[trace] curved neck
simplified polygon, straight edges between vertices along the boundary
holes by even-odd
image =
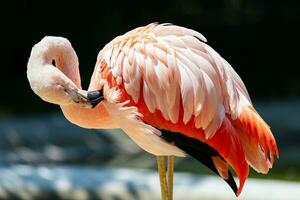
[[[43,100],[60,105],[65,116],[70,122],[82,127],[89,128],[116,128],[117,126],[112,120],[105,107],[100,103],[95,109],[87,108],[76,102],[69,103],[68,93],[63,90],[56,89],[61,87],[70,89],[72,86],[72,90],[77,89],[81,89],[81,85],[78,60],[77,56],[70,43],[67,39],[59,37],[45,37],[44,39],[33,47],[28,63],[28,67],[27,74],[31,87],[36,94],[40,96]],[[63,103],[65,99],[67,103]],[[52,65],[54,61],[55,66]]]
[[[72,123],[84,128],[103,129],[108,129],[119,128],[117,124],[113,121],[111,117],[103,104],[104,103],[100,103],[93,109],[85,108],[81,106],[74,104],[73,105],[61,106],[61,108],[65,117]]]
[[[42,39],[42,41],[37,44],[33,47],[29,61],[28,67],[42,68],[47,65],[54,65],[64,74],[79,88],[81,88],[81,84],[78,59],[76,54],[70,43],[67,39],[60,37],[55,37],[49,36]]]

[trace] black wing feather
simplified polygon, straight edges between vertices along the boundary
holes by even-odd
[[[219,174],[213,162],[212,157],[213,156],[218,156],[223,159],[221,155],[214,149],[207,144],[200,141],[196,139],[188,137],[180,133],[168,131],[166,130],[161,130],[162,135],[161,136],[162,138],[168,142],[174,143],[175,147],[176,146],[185,152],[199,161],[218,175],[220,175]],[[238,189],[234,179],[229,169],[229,177],[227,180],[223,179],[227,182],[234,192],[236,194]]]

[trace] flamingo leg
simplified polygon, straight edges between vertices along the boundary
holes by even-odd
[[[173,184],[174,168],[174,156],[168,156],[168,188],[169,200],[172,200],[173,198]]]
[[[160,179],[161,193],[162,200],[169,200],[169,191],[167,183],[166,174],[165,161],[164,156],[157,156],[157,160],[159,176]]]

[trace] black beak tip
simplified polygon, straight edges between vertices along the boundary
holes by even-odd
[[[99,104],[97,102],[93,102],[91,101],[92,108],[94,108]]]
[[[88,91],[87,95],[88,99],[88,100],[91,104],[93,109],[95,107],[104,99],[102,90],[97,90],[95,91]]]

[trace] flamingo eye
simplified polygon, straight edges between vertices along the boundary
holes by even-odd
[[[52,60],[52,64],[55,68],[56,67],[56,63],[54,59]]]

